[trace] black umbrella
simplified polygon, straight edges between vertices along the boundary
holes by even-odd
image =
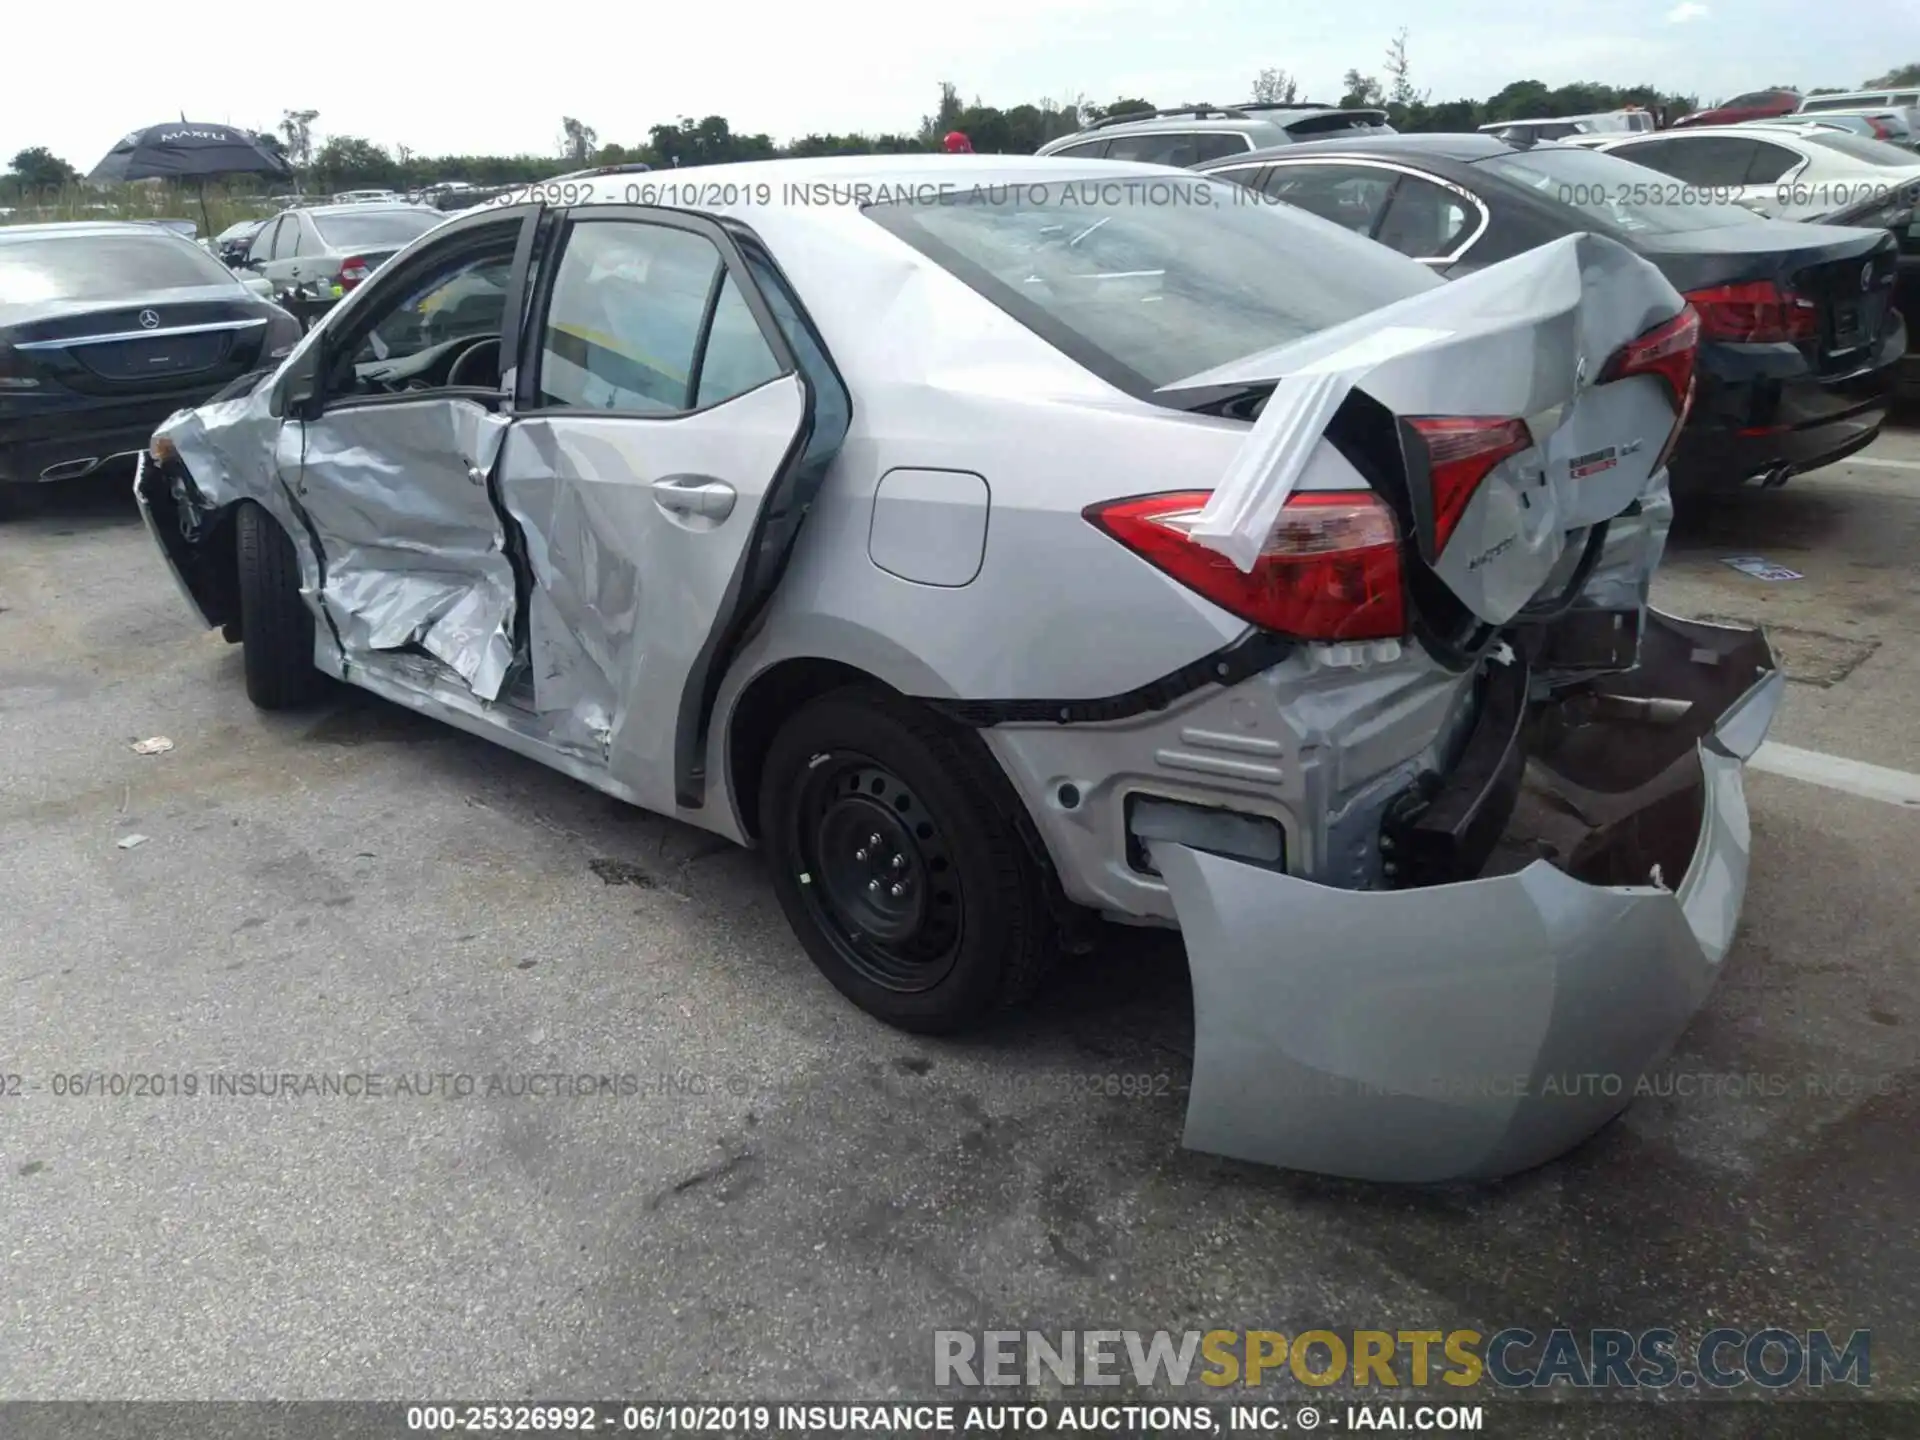
[[[121,183],[154,178],[192,182],[201,187],[206,179],[234,175],[256,175],[286,179],[294,173],[285,158],[267,147],[250,132],[223,125],[183,120],[154,125],[127,135],[88,174],[89,181]],[[202,189],[201,208],[210,231]]]

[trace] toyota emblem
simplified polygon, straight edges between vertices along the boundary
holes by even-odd
[[[139,313],[138,320],[142,328],[149,329],[157,328],[160,323],[160,318],[155,310],[145,309]]]
[[[1874,274],[1874,266],[1870,260],[1863,268],[1861,275],[1861,289],[1864,294],[1872,288]]]

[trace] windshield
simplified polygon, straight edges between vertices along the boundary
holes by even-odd
[[[347,249],[404,245],[440,222],[443,217],[438,211],[391,210],[339,215],[315,215],[313,219],[324,241],[331,247]]]
[[[1543,195],[1617,229],[1631,233],[1682,233],[1758,222],[1761,217],[1742,207],[1694,199],[1670,176],[1619,158],[1582,148],[1558,147],[1509,156],[1494,156],[1474,163],[1478,167]],[[1677,197],[1683,203],[1660,203]]]
[[[1141,393],[1324,329],[1441,283],[1418,264],[1320,218],[1231,184],[1198,178],[1181,180],[1086,180],[1031,186],[994,186],[866,206],[864,212],[1075,360],[1122,388]]]
[[[157,230],[150,235],[122,234],[77,235],[29,241],[0,241],[0,303],[19,304],[51,301],[131,298],[155,291],[181,287],[236,284],[230,272],[200,248]]]
[[[1804,136],[1809,142],[1843,154],[1860,162],[1878,167],[1912,169],[1920,169],[1920,155],[1880,141],[1840,132],[1825,132]]]

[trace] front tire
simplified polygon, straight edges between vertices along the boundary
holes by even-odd
[[[777,896],[804,947],[831,983],[856,1004],[887,1024],[916,1033],[947,1033],[975,1026],[995,1010],[1022,1002],[1039,982],[1050,950],[1051,928],[1041,867],[1021,834],[1018,797],[976,739],[889,691],[862,685],[832,692],[808,703],[779,731],[767,752],[760,790],[760,826]]]
[[[244,675],[248,697],[257,708],[272,711],[299,707],[317,700],[324,693],[326,677],[314,667],[315,619],[300,595],[298,558],[291,540],[282,527],[256,502],[242,502],[235,519],[235,541]]]

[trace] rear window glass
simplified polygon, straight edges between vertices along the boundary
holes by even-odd
[[[1046,185],[1001,187],[867,206],[864,213],[948,270],[1060,350],[1122,388],[1144,392],[1234,360],[1303,337],[1441,283],[1421,266],[1338,226],[1230,183],[1196,177],[1190,180],[1082,180]]]
[[[1634,233],[1682,233],[1758,222],[1761,217],[1742,207],[1686,197],[1683,183],[1648,167],[1582,148],[1558,147],[1511,155],[1498,155],[1475,162],[1476,166],[1622,231]]]
[[[108,234],[54,238],[32,241],[0,241],[0,303],[15,304],[65,300],[130,298],[168,288],[236,283],[230,271],[197,245],[156,230],[150,235]]]
[[[438,211],[377,211],[357,214],[317,215],[312,217],[324,241],[331,247],[350,248],[385,246],[400,247],[439,223],[443,217]]]
[[[1920,165],[1920,156],[1881,141],[1841,132],[1823,132],[1804,136],[1807,141],[1870,165],[1892,168],[1914,168]]]

